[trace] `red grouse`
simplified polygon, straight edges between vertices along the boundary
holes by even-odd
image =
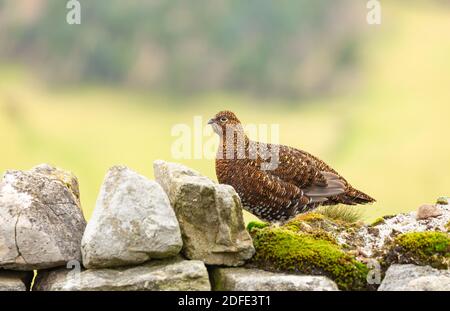
[[[245,134],[242,126],[235,114],[229,111],[222,111],[208,122],[221,139],[216,159],[216,175],[220,183],[231,185],[237,192],[245,209],[262,219],[270,222],[287,220],[300,213],[308,211],[321,205],[330,205],[343,204],[350,205],[363,204],[375,202],[373,198],[354,188],[341,176],[327,164],[307,152],[283,145],[267,144],[251,141]]]

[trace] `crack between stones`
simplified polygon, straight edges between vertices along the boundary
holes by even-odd
[[[15,224],[14,231],[14,235],[16,250],[18,254],[16,257],[15,261],[17,262],[17,258],[21,257],[26,264],[28,264],[25,258],[22,254],[20,250],[18,245],[17,234],[17,227],[19,220],[20,217],[22,213],[22,211],[20,211],[17,217]]]

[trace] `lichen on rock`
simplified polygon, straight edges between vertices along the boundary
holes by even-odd
[[[438,216],[422,219],[418,219],[416,211],[411,212],[385,216],[376,220],[370,225],[361,226],[356,233],[347,237],[343,237],[343,242],[347,241],[358,245],[360,253],[366,257],[380,259],[386,251],[386,247],[400,234],[415,232],[428,232],[432,231],[443,232],[448,232],[448,226],[446,226],[450,221],[450,205],[438,205],[442,214]]]
[[[269,223],[258,221],[252,221],[247,224],[247,229],[250,233],[253,229],[261,229],[266,227],[269,226]]]
[[[6,172],[0,182],[0,267],[9,269],[22,270],[29,270],[49,268],[65,265],[70,260],[81,260],[80,243],[86,224],[80,205],[78,183],[76,177],[71,173],[45,164],[41,164],[28,171],[11,170]]]

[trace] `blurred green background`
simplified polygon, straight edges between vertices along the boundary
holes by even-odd
[[[362,208],[367,221],[382,215],[412,210],[450,192],[449,164],[450,154],[450,1],[382,1],[382,25],[370,27],[366,22],[366,1],[343,0],[339,1],[318,0],[250,1],[156,0],[150,1],[82,0],[82,25],[67,25],[65,0],[0,0],[0,172],[9,169],[26,169],[43,162],[73,171],[79,178],[83,207],[86,217],[90,217],[104,174],[111,165],[122,164],[152,178],[152,162],[156,159],[182,162],[215,179],[214,160],[178,160],[171,157],[171,127],[178,123],[192,124],[194,116],[201,115],[205,121],[220,109],[234,110],[245,123],[280,123],[280,142],[312,152],[329,163],[356,187],[375,197],[379,201],[374,205]]]

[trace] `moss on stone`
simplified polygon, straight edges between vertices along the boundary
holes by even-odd
[[[445,269],[449,267],[450,259],[450,234],[443,232],[430,231],[426,232],[412,232],[398,235],[391,244],[388,245],[388,250],[386,254],[386,260],[387,264],[398,263],[404,264],[409,263],[420,265],[429,265],[441,269]]]
[[[293,223],[301,221],[310,223],[322,220],[326,218],[325,215],[318,213],[314,212],[310,212],[308,213],[300,214],[292,220],[291,219],[290,223]]]
[[[337,219],[332,219],[322,214],[312,212],[310,213],[302,214],[298,216],[286,223],[283,227],[297,232],[302,232],[313,233],[319,231],[324,231],[332,235],[334,235],[344,231],[349,233],[353,232],[357,230],[361,227],[361,223],[351,223]]]
[[[445,226],[445,229],[448,231],[446,232],[450,232],[450,220]]]
[[[310,232],[316,229],[325,229],[329,231],[333,231],[332,229],[337,226],[337,222],[329,219],[322,214],[311,212],[309,213],[301,214],[292,219],[282,226],[285,228],[297,232],[302,231],[302,232],[306,231]]]
[[[309,214],[304,214],[308,216],[302,215],[290,221],[283,226],[283,228],[297,233],[307,234],[314,238],[319,239],[326,240],[332,243],[337,244],[336,238],[333,235],[333,230],[328,231],[323,228],[331,229],[327,223],[327,219],[321,215],[311,213]]]
[[[330,233],[324,230],[320,229],[316,229],[316,230],[308,234],[312,237],[316,239],[325,240],[332,243],[336,245],[338,245],[338,242],[337,242],[335,237]]]
[[[400,246],[407,250],[415,251],[426,256],[432,255],[436,253],[441,253],[445,254],[450,255],[450,238],[448,234],[441,232],[413,232],[400,235],[396,238],[396,243]]]
[[[346,253],[337,245],[326,239],[321,239],[306,233],[292,231],[292,227],[267,227],[260,230],[256,230],[252,231],[256,253],[252,260],[252,264],[263,269],[275,271],[284,271],[296,273],[323,275],[327,276],[334,280],[341,290],[346,290],[364,289],[368,286],[366,280],[368,269],[364,264],[358,261],[352,256]]]
[[[372,227],[385,223],[385,219],[382,217],[380,217],[376,219],[369,225]]]
[[[252,221],[247,224],[247,229],[250,233],[253,229],[261,229],[266,227],[270,225],[269,224],[265,222],[257,221]]]

